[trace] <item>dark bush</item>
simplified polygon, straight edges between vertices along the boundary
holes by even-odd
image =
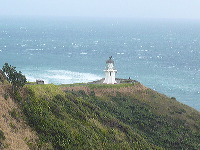
[[[5,139],[5,138],[4,134],[2,130],[0,130],[0,141],[6,140]]]

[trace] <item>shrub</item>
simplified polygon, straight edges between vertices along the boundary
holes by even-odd
[[[7,93],[4,94],[4,98],[6,101],[9,97],[9,94]]]
[[[5,141],[5,137],[3,131],[0,130],[0,150],[4,148],[5,148],[5,145],[1,142],[3,142],[4,139]]]
[[[27,81],[26,77],[24,75],[23,76],[21,71],[17,72],[16,69],[16,67],[12,66],[7,63],[5,63],[2,69],[7,78],[8,81],[12,84],[13,92],[17,91],[18,90],[24,86]]]
[[[16,119],[18,122],[20,120],[21,116],[19,112],[20,111],[18,111],[14,108],[13,110],[8,113],[10,114],[12,118]]]
[[[5,138],[4,134],[2,130],[0,130],[0,142],[4,140],[5,140]]]

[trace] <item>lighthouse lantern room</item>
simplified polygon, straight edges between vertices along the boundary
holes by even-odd
[[[105,79],[103,83],[106,84],[116,84],[117,83],[115,79],[115,76],[117,71],[114,67],[114,62],[112,58],[112,56],[108,58],[110,59],[106,61],[106,66],[107,64],[106,69],[105,71],[104,69],[105,75]]]

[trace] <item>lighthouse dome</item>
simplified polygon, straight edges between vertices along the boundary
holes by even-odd
[[[106,62],[106,64],[111,63],[115,64],[114,63],[113,59],[112,61],[112,56],[110,57],[109,58]]]

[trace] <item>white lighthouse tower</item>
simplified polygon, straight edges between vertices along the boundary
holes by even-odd
[[[117,71],[114,67],[114,61],[112,60],[112,56],[108,58],[110,59],[106,61],[106,66],[107,64],[106,69],[105,71],[104,69],[105,75],[105,79],[103,83],[106,84],[116,84],[117,83],[115,79],[115,76]]]

